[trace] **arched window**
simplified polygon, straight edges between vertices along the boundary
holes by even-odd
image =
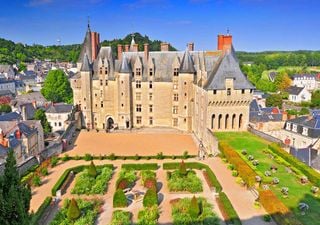
[[[222,115],[220,114],[218,118],[218,129],[221,129],[221,125]]]
[[[226,114],[225,117],[225,129],[228,129],[229,127],[229,123],[228,125],[229,121],[229,114]]]
[[[214,129],[215,118],[215,114],[213,114],[212,117],[211,125],[211,129]]]
[[[242,119],[243,115],[241,113],[239,116],[239,129],[242,128],[242,121],[243,117]]]
[[[233,114],[232,119],[232,129],[234,129],[235,128],[235,124],[236,116],[237,115]]]

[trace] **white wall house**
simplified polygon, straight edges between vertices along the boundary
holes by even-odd
[[[306,89],[308,88],[304,87],[291,86],[288,90],[289,96],[288,100],[292,102],[299,103],[304,102],[311,101],[311,93]]]
[[[65,122],[71,117],[73,109],[73,105],[61,103],[56,103],[58,104],[53,104],[47,109],[45,114],[46,114],[47,119],[50,124],[52,128],[52,132],[59,131],[63,131],[66,129],[67,125]]]
[[[312,91],[316,89],[317,89],[318,83],[317,85],[316,77],[313,75],[309,74],[305,74],[303,75],[297,75],[293,76],[293,85],[299,87],[306,87],[307,90]]]
[[[8,90],[9,91],[13,94],[17,93],[16,92],[16,88],[15,81],[13,80],[0,79],[0,91]]]

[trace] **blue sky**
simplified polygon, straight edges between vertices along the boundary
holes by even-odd
[[[179,49],[184,49],[187,42],[193,41],[197,50],[216,50],[216,37],[218,33],[225,33],[228,27],[233,37],[233,42],[236,50],[254,51],[271,50],[296,50],[301,49],[320,50],[320,21],[319,17],[320,1],[316,0],[184,0],[133,0],[129,1],[119,0],[0,0],[2,8],[0,16],[0,37],[19,42],[30,44],[34,43],[48,45],[56,44],[59,37],[62,44],[81,43],[85,34],[87,23],[87,17],[90,16],[92,30],[99,32],[102,40],[122,37],[131,32],[136,31],[147,35],[152,39],[158,39],[167,41]]]

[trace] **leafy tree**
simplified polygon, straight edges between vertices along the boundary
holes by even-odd
[[[0,223],[4,225],[29,225],[30,223],[29,206],[30,208],[31,193],[30,188],[22,185],[20,181],[20,177],[16,167],[16,161],[13,150],[9,150],[5,166],[4,175],[0,177]]]
[[[316,91],[312,93],[311,101],[312,107],[319,107],[320,105],[320,90],[316,90]]]
[[[193,218],[198,218],[198,217],[200,214],[200,209],[198,201],[196,197],[194,195],[193,198],[192,197],[189,209],[189,215]]]
[[[269,107],[277,107],[281,109],[282,107],[282,103],[283,101],[281,95],[275,94],[271,95],[269,95],[266,99],[266,106]]]
[[[43,109],[39,109],[35,112],[34,119],[36,120],[40,120],[42,126],[44,130],[45,135],[50,133],[52,129],[50,124],[47,119],[45,112]]]
[[[69,220],[75,220],[79,218],[81,214],[80,210],[76,201],[74,198],[72,198],[69,205],[68,209],[67,216]]]
[[[51,70],[48,74],[44,82],[43,89],[42,87],[41,92],[46,99],[53,102],[59,102],[72,103],[72,98],[73,96],[71,87],[67,77],[62,70]]]
[[[274,82],[277,88],[277,90],[283,91],[287,89],[287,88],[291,86],[292,81],[288,75],[285,71],[283,71],[279,73],[276,77]]]
[[[91,163],[88,169],[88,173],[91,177],[95,178],[97,176],[97,172],[95,164],[94,164],[92,160]]]
[[[0,105],[0,113],[8,113],[12,111],[11,108],[11,106],[7,104],[4,104]]]

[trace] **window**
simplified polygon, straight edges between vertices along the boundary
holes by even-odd
[[[187,106],[185,104],[184,109],[187,109]]]
[[[178,68],[174,68],[174,76],[178,76],[179,75],[179,71]]]
[[[149,81],[149,87],[151,90],[153,86],[152,81]]]
[[[173,120],[173,126],[176,126],[174,127],[178,126],[178,120],[179,119],[175,118]]]
[[[57,125],[56,121],[54,124],[55,128]]]
[[[100,86],[104,85],[103,84],[103,80],[100,80]]]
[[[122,109],[124,106],[124,104],[121,104]]]
[[[153,125],[153,117],[149,117],[149,125]]]
[[[184,82],[184,85],[187,85],[187,82]]]
[[[105,80],[105,84],[107,87],[108,84],[108,80]]]
[[[123,94],[125,93],[121,92],[121,96],[125,95]]]
[[[142,93],[138,92],[136,94],[136,100],[139,100],[137,101],[141,100],[141,94]]]
[[[291,124],[288,122],[287,121],[286,128],[287,130],[291,130]]]
[[[179,97],[178,99],[178,94],[174,94],[174,101],[178,101]]]
[[[187,94],[187,93],[185,93],[184,95],[186,98]]]
[[[140,76],[141,74],[141,68],[136,68],[136,76]]]
[[[230,96],[231,94],[231,88],[228,88],[227,91],[227,95]]]
[[[136,82],[136,88],[141,88],[141,82],[142,81],[138,80]]]
[[[149,93],[149,99],[150,101],[154,98],[153,97],[152,93]]]
[[[97,104],[95,104],[96,109],[97,108]]]
[[[95,93],[95,97],[97,97],[97,93]]]
[[[175,81],[173,83],[173,89],[176,90],[178,89],[178,83],[179,82]]]
[[[60,121],[58,125],[59,125],[60,128],[62,125]]]
[[[173,114],[178,114],[178,106],[173,106]]]
[[[103,108],[103,101],[101,101],[101,108]]]
[[[153,105],[149,105],[149,112],[152,113],[153,111]]]
[[[293,124],[292,129],[293,132],[297,132],[297,125],[295,124]]]
[[[185,117],[184,119],[184,123],[186,123],[187,119]]]
[[[141,124],[142,122],[142,118],[143,117],[140,116],[136,117],[136,122],[137,124]]]
[[[245,89],[242,89],[242,94],[245,94]]]
[[[107,76],[108,72],[107,69],[105,69],[105,73]]]
[[[137,104],[136,107],[136,112],[141,112],[142,111],[141,106],[141,104]]]
[[[304,127],[303,126],[303,130],[302,135],[308,136],[308,128]]]
[[[152,76],[153,76],[153,69],[149,69],[149,75]]]
[[[86,101],[86,98],[84,98],[84,101]]]
[[[213,93],[214,95],[217,94],[217,90],[213,90]]]
[[[123,80],[122,79],[121,84],[123,84]]]

